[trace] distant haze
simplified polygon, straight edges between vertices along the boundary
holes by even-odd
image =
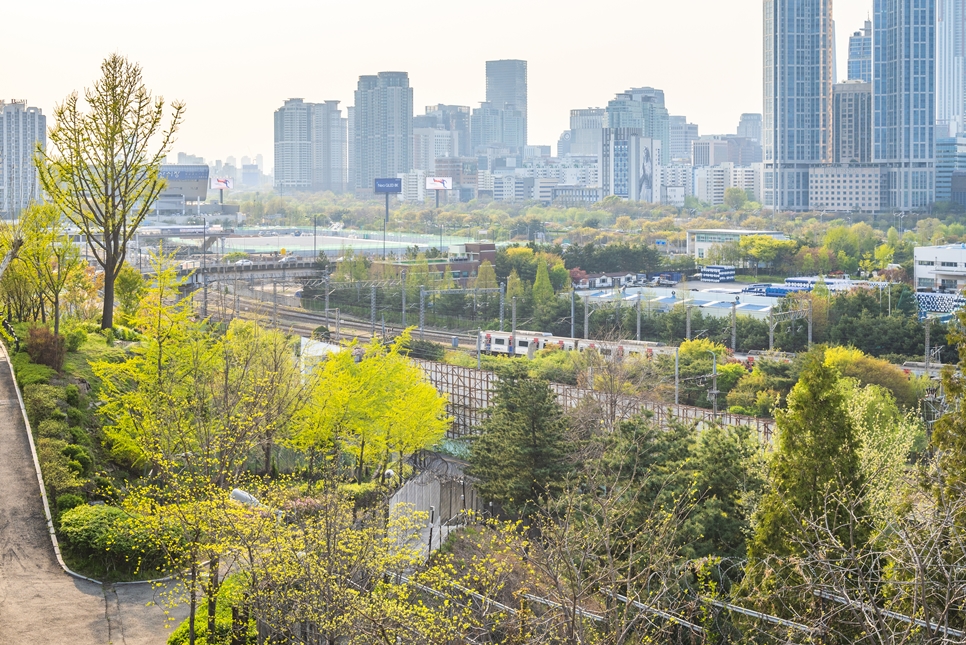
[[[343,108],[352,104],[357,76],[385,70],[409,71],[417,114],[428,104],[443,103],[476,106],[485,98],[485,60],[518,57],[529,61],[529,143],[554,145],[568,123],[571,108],[604,107],[616,92],[640,85],[664,89],[670,114],[684,114],[706,134],[734,132],[740,113],[762,111],[762,0],[660,0],[622,1],[526,0],[514,3],[453,3],[371,0],[341,3],[312,1],[223,3],[177,0],[149,3],[116,0],[52,1],[42,3],[10,2],[3,8],[4,36],[0,42],[0,99],[23,98],[49,115],[70,91],[92,85],[104,57],[115,50],[142,64],[148,87],[169,99],[185,99],[189,108],[175,150],[203,156],[208,160],[263,153],[267,170],[273,163],[272,113],[288,97],[310,100],[340,99]],[[844,80],[848,37],[871,12],[871,0],[837,0],[835,7],[839,80]]]

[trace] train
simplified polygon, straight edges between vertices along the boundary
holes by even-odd
[[[478,340],[481,351],[491,354],[532,357],[535,352],[541,349],[555,348],[567,351],[584,351],[592,348],[605,357],[615,356],[619,357],[635,354],[651,357],[660,344],[656,342],[627,340],[611,341],[581,339],[554,336],[547,332],[516,330],[516,333],[493,330],[480,331]]]

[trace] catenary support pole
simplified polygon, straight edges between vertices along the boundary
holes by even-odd
[[[589,307],[589,298],[585,298],[584,303],[584,340],[589,339],[589,318],[590,314]]]
[[[425,316],[425,287],[421,285],[420,288],[419,323],[420,340],[424,340]]]
[[[736,339],[737,333],[736,335],[737,317],[736,312],[737,302],[733,302],[731,306],[731,347],[733,352],[737,351]]]
[[[575,338],[575,290],[571,287],[571,319],[570,332],[571,338]]]
[[[516,348],[516,329],[517,317],[516,308],[517,296],[513,296],[511,300],[511,336],[513,340],[514,346]]]
[[[641,295],[639,292],[638,294],[636,306],[636,340],[639,341],[641,340]]]
[[[407,292],[406,279],[406,270],[401,271],[402,281],[402,325],[405,329],[407,320],[406,303]]]
[[[376,313],[376,288],[374,284],[370,288],[370,312],[371,332],[371,336],[375,337]]]
[[[506,284],[501,282],[500,287],[499,317],[500,321],[500,331],[503,332],[505,324],[505,306]]]
[[[691,341],[691,315],[692,305],[689,303],[686,307],[686,339]]]

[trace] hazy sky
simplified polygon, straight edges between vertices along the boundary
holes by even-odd
[[[540,0],[452,2],[405,0],[215,2],[176,0],[150,3],[139,0],[54,0],[40,3],[8,2],[3,10],[4,36],[0,41],[0,98],[24,98],[47,113],[70,92],[88,87],[99,74],[99,61],[115,50],[142,64],[149,87],[158,94],[187,101],[187,116],[175,149],[212,159],[263,153],[270,168],[273,148],[272,113],[286,98],[299,97],[312,101],[334,99],[351,106],[358,76],[391,69],[409,72],[417,114],[436,102],[475,106],[485,98],[485,60],[520,57],[529,63],[529,143],[554,145],[568,124],[570,108],[605,106],[615,93],[639,85],[664,89],[670,114],[684,114],[706,134],[734,132],[740,113],[761,111],[762,47],[762,0]],[[844,80],[848,35],[859,28],[871,9],[872,0],[835,0],[839,79]]]

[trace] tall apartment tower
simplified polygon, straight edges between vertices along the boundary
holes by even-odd
[[[527,60],[502,60],[486,61],[486,102],[499,109],[504,109],[509,105],[522,114],[522,131],[523,141],[521,147],[527,145],[527,122],[528,112],[527,83]]]
[[[41,197],[41,190],[37,171],[33,160],[38,145],[44,147],[46,143],[46,119],[39,108],[27,107],[26,101],[14,101],[8,102],[0,101],[0,215],[7,218],[14,218],[33,201],[39,201]]]
[[[936,0],[877,0],[875,4],[873,32],[873,161],[887,167],[886,201],[882,207],[899,209],[924,207],[934,201],[936,88],[935,42],[936,14]]]
[[[355,94],[354,119],[355,160],[354,165],[356,191],[373,192],[375,178],[395,177],[412,169],[413,92],[406,72],[381,72],[373,76],[360,76]]]
[[[275,150],[275,188],[282,192],[309,191],[330,191],[338,193],[344,192],[346,188],[347,136],[346,131],[346,120],[342,118],[339,101],[326,101],[322,103],[308,103],[299,98],[287,100],[275,113],[274,122]]]
[[[740,117],[736,133],[738,137],[746,138],[761,143],[762,139],[762,115],[759,113],[743,113]]]
[[[764,152],[763,199],[765,205],[780,209],[805,210],[809,208],[809,171],[812,166],[830,162],[832,154],[833,25],[830,0],[764,0],[764,81],[763,140]]]
[[[862,29],[853,33],[849,40],[848,65],[848,80],[855,80],[872,83],[872,62],[873,56],[872,45],[872,21],[866,20]]]
[[[833,162],[837,164],[844,163],[869,163],[872,158],[871,138],[872,134],[872,84],[858,80],[851,80],[833,85]]]
[[[953,137],[966,133],[966,0],[936,0],[936,137]]]
[[[357,179],[355,169],[356,156],[355,147],[356,143],[355,136],[355,110],[354,106],[348,106],[346,110],[347,114],[347,191],[354,191],[358,189],[356,182]]]
[[[648,87],[630,89],[616,96],[614,100],[610,101],[606,109],[607,128],[636,128],[641,130],[644,137],[659,139],[661,143],[661,158],[657,161],[663,165],[670,161],[670,135],[669,114],[664,104],[664,91]]]
[[[699,128],[697,124],[687,123],[687,116],[681,116],[671,115],[669,118],[669,155],[672,160],[691,160],[693,142],[699,139]]]

